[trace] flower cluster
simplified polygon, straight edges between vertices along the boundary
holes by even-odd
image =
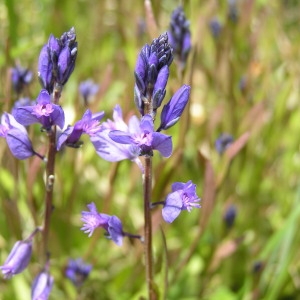
[[[174,55],[180,64],[183,69],[187,60],[188,55],[191,49],[191,36],[189,27],[190,23],[186,18],[182,6],[180,6],[174,10],[172,15],[170,24],[170,28],[168,32],[169,42],[174,52]]]
[[[70,258],[67,266],[65,270],[65,276],[72,281],[72,282],[76,287],[80,287],[84,282],[87,278],[92,269],[92,265],[86,264],[83,262],[81,258],[79,258],[75,260]]]
[[[144,111],[145,103],[152,105],[153,113],[155,113],[157,109],[161,104],[167,91],[165,90],[169,75],[169,66],[173,60],[172,50],[168,42],[168,38],[167,34],[163,34],[156,39],[154,39],[151,45],[146,44],[142,49],[138,57],[134,73],[136,82],[134,87],[135,97],[135,103],[142,116],[144,115]]]
[[[38,65],[38,76],[42,86],[45,89],[51,94],[53,91],[55,85],[59,91],[65,85],[74,69],[77,55],[77,47],[76,36],[74,26],[69,31],[64,33],[59,39],[54,37],[51,33],[49,38],[48,43],[44,45],[40,53]]]
[[[33,75],[31,71],[29,69],[25,68],[24,68],[18,64],[11,70],[11,76],[12,84],[13,88],[17,94],[20,94],[24,88],[26,86],[32,81]]]

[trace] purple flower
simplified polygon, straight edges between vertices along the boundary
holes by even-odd
[[[180,6],[173,11],[170,24],[170,28],[168,32],[169,42],[174,51],[174,55],[178,60],[181,64],[182,68],[186,65],[187,58],[191,48],[191,36],[189,27],[190,25],[189,21],[187,20],[183,10],[182,6]]]
[[[166,222],[171,223],[177,218],[182,210],[188,210],[189,213],[193,208],[200,208],[200,204],[196,203],[200,201],[200,199],[196,193],[196,186],[191,180],[186,183],[179,182],[175,182],[172,186],[172,193],[168,194],[162,211],[162,216]]]
[[[14,246],[4,264],[4,265],[0,267],[0,269],[1,269],[5,279],[8,279],[17,274],[22,272],[28,265],[30,261],[32,253],[32,242],[33,241],[30,240],[26,241],[17,241]]]
[[[169,72],[169,66],[173,59],[172,51],[170,46],[168,43],[168,38],[167,34],[164,34],[153,40],[150,46],[147,44],[143,47],[138,57],[134,73],[136,82],[134,90],[135,94],[135,103],[142,116],[144,113],[144,101],[152,101],[154,113],[161,103],[166,93],[165,88],[168,80]]]
[[[84,114],[81,120],[77,121],[74,126],[68,126],[66,130],[58,137],[57,146],[57,150],[60,150],[63,144],[65,144],[70,147],[78,148],[83,143],[79,141],[82,134],[87,134],[91,137],[96,135],[97,132],[101,131],[100,122],[104,115],[104,112],[101,112],[94,114],[88,109]]]
[[[64,118],[64,113],[62,109],[59,105],[54,104],[51,102],[51,98],[48,92],[43,89],[38,96],[36,105],[20,107],[15,110],[14,115],[15,119],[21,124],[25,126],[30,125],[34,123],[41,123],[44,129],[48,131],[50,130],[52,125],[57,125],[61,128],[63,128],[65,119]]]
[[[209,24],[212,35],[214,38],[218,38],[220,35],[222,28],[222,26],[220,22],[217,18],[213,18],[210,22]]]
[[[91,97],[92,97],[97,93],[99,89],[99,85],[94,83],[91,79],[87,79],[89,80],[84,81],[79,84],[79,91],[84,100],[84,103],[87,105],[90,101]]]
[[[125,132],[129,132],[129,128],[123,119],[122,115],[122,111],[119,105],[114,108],[113,119],[115,121],[108,120],[102,124],[102,131],[91,137],[91,141],[95,148],[98,155],[104,159],[111,162],[122,161],[120,160],[128,159],[137,163],[137,164],[143,173],[143,166],[141,162],[138,157],[140,153],[140,150],[138,146],[130,144],[119,144],[112,140],[109,136],[110,131],[115,130],[121,130]],[[132,116],[129,122],[132,123],[136,119],[136,116]]]
[[[86,264],[83,262],[81,258],[79,258],[75,260],[70,258],[67,266],[65,272],[66,277],[70,279],[76,287],[80,287],[87,278],[92,269],[92,265]]]
[[[21,160],[26,159],[34,155],[37,155],[42,158],[40,155],[33,150],[31,142],[29,139],[27,132],[24,126],[18,123],[11,114],[5,113],[1,116],[0,133],[0,137],[5,137],[9,148],[12,153],[16,158]]]
[[[217,151],[220,155],[222,155],[228,147],[232,144],[234,140],[232,136],[232,135],[226,133],[222,133],[215,142],[215,147]]]
[[[34,280],[32,286],[31,295],[31,299],[34,300],[47,300],[50,294],[52,287],[53,287],[54,279],[49,273],[46,269],[37,275],[37,276]]]
[[[42,86],[50,93],[52,93],[55,84],[61,87],[66,83],[74,69],[77,55],[77,46],[75,30],[73,27],[68,31],[63,34],[60,39],[55,38],[51,33],[47,44],[44,45],[40,53],[38,67],[38,76]]]
[[[106,231],[106,237],[113,240],[118,246],[122,245],[124,235],[121,221],[115,216],[110,216],[106,214],[98,213],[97,208],[93,202],[87,205],[90,211],[82,211],[82,219],[81,219],[84,223],[81,229],[85,233],[89,233],[89,237],[91,236],[96,228],[101,227]]]
[[[190,93],[190,86],[184,85],[173,95],[173,96],[167,104],[163,108],[161,115],[161,123],[158,130],[156,131],[165,130],[171,127],[176,124],[182,114],[187,103],[189,99]]]
[[[234,205],[230,205],[227,209],[223,217],[223,219],[228,229],[230,229],[234,224],[237,212],[236,207]]]
[[[13,87],[16,93],[21,93],[24,87],[29,84],[32,80],[33,75],[31,71],[28,69],[24,68],[17,64],[15,68],[12,68],[11,74],[12,82]]]
[[[139,155],[153,155],[153,150],[158,150],[162,156],[167,157],[171,156],[172,150],[172,141],[171,136],[164,135],[158,132],[154,132],[154,126],[152,117],[149,115],[145,115],[141,120],[140,124],[137,119],[132,119],[132,121],[129,125],[129,132],[124,132],[119,130],[111,131],[108,136],[114,141],[121,144],[131,144],[139,147],[140,151]]]

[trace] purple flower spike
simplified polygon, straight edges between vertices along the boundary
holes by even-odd
[[[15,68],[12,68],[12,72],[11,75],[13,88],[17,94],[21,93],[24,87],[29,84],[32,80],[33,75],[31,71],[28,69],[24,68],[17,64]]]
[[[74,69],[77,55],[77,46],[75,30],[73,27],[67,32],[62,35],[60,39],[55,38],[51,33],[47,44],[43,46],[43,47],[40,53],[38,67],[38,76],[42,86],[51,94],[53,91],[55,84],[61,88],[66,83]]]
[[[140,155],[153,155],[153,150],[157,150],[165,157],[169,157],[172,153],[172,141],[171,136],[164,135],[158,132],[154,132],[154,126],[152,117],[149,115],[145,115],[141,121],[139,125],[133,118],[129,128],[130,132],[125,132],[117,130],[109,133],[110,138],[117,143],[124,144],[131,144],[140,147]]]
[[[0,137],[5,137],[9,148],[12,153],[16,158],[21,160],[26,159],[34,155],[41,156],[35,152],[32,147],[31,141],[30,141],[25,127],[20,124],[15,120],[13,116],[7,113],[4,113],[1,118],[0,133]]]
[[[182,114],[187,103],[189,99],[190,93],[190,86],[186,85],[183,85],[173,96],[168,103],[164,107],[161,114],[161,123],[159,127],[158,131],[163,130],[165,130],[171,127],[176,124]]]
[[[54,282],[54,278],[50,275],[48,271],[45,270],[40,273],[37,276],[34,280],[33,285],[32,283],[31,299],[34,300],[47,300],[49,297]]]
[[[174,55],[180,63],[183,69],[186,63],[187,58],[191,48],[191,39],[190,35],[189,22],[186,18],[182,6],[180,6],[173,11],[170,24],[170,29],[168,33],[169,42],[174,51]]]
[[[66,130],[58,137],[57,146],[58,152],[65,143],[68,147],[79,148],[82,144],[80,138],[82,134],[87,134],[91,137],[96,135],[97,133],[101,131],[100,122],[104,115],[104,112],[100,112],[96,114],[92,114],[89,108],[84,114],[81,120],[77,121],[74,126],[68,126]]]
[[[177,218],[182,210],[188,210],[189,213],[193,208],[200,208],[200,204],[196,203],[200,201],[200,199],[196,193],[196,186],[191,180],[186,183],[179,182],[175,182],[172,186],[172,193],[168,194],[164,206],[162,210],[162,216],[166,222],[171,223]]]
[[[113,240],[118,246],[122,245],[124,235],[121,221],[115,216],[111,216],[104,214],[98,213],[97,209],[94,203],[90,203],[92,204],[87,205],[90,211],[82,211],[82,219],[81,219],[84,223],[81,229],[85,233],[89,233],[89,237],[91,236],[96,228],[101,227],[106,230],[106,237]]]
[[[17,241],[14,246],[5,262],[3,266],[0,267],[0,269],[1,269],[5,279],[8,279],[17,274],[22,272],[28,265],[30,261],[32,253],[32,241],[30,240],[28,241]]]
[[[64,113],[61,107],[58,105],[51,103],[51,98],[48,92],[43,89],[38,96],[36,105],[30,106],[26,106],[17,108],[14,112],[14,116],[17,121],[21,124],[25,126],[32,125],[30,124],[38,123],[42,124],[43,128],[48,131],[50,130],[52,125],[57,125],[61,128],[65,127],[64,126]]]
[[[156,39],[154,39],[150,46],[147,44],[143,47],[138,57],[134,73],[136,82],[134,90],[135,94],[135,103],[142,116],[144,113],[144,101],[153,101],[153,105],[154,115],[157,108],[158,108],[164,97],[166,84],[169,76],[169,70],[168,68],[173,59],[172,51],[170,46],[168,43],[168,38],[167,34],[163,34]]]
[[[87,278],[92,269],[92,265],[86,264],[83,262],[81,258],[79,258],[75,260],[70,258],[67,266],[65,272],[66,277],[70,279],[75,286],[78,287],[82,286],[82,285]]]

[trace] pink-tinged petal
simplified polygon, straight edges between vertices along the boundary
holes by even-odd
[[[162,215],[165,221],[169,223],[172,223],[179,215],[181,211],[182,206],[182,202],[180,193],[176,192],[172,192],[174,193],[170,193],[167,197],[166,202],[162,210]]]
[[[152,144],[152,148],[159,151],[163,157],[170,157],[172,153],[172,137],[160,133],[154,132],[152,135],[153,139]]]

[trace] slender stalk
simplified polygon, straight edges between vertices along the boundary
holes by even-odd
[[[48,159],[46,167],[46,183],[45,206],[45,214],[43,232],[43,247],[44,253],[47,257],[48,249],[48,240],[50,224],[50,220],[53,207],[53,189],[54,181],[55,161],[56,149],[55,140],[56,132],[56,128],[54,125],[53,130],[51,130],[48,134],[49,139],[48,154]]]
[[[143,180],[144,190],[144,248],[145,258],[146,278],[148,293],[148,300],[154,300],[158,298],[155,292],[154,285],[153,261],[152,248],[152,220],[151,213],[152,191],[152,155],[145,155],[145,163]],[[144,108],[145,115],[148,114],[153,116],[153,108],[151,96],[153,91],[153,86],[148,87],[148,97],[144,103],[145,107]]]
[[[50,221],[53,208],[53,189],[55,178],[55,167],[56,145],[56,126],[52,126],[52,130],[48,132],[49,143],[48,148],[48,156],[46,168],[46,183],[45,206],[45,212],[43,232],[43,251],[47,258],[49,257],[48,244],[50,225]],[[61,93],[61,87],[56,86],[53,93],[53,103],[58,104]]]
[[[145,238],[144,244],[145,258],[146,274],[146,278],[148,290],[149,299],[152,300],[156,299],[156,294],[154,289],[153,274],[153,270],[152,247],[152,228],[151,209],[152,183],[152,156],[145,156],[145,162],[144,185],[144,222],[145,220],[144,227],[144,240]]]

